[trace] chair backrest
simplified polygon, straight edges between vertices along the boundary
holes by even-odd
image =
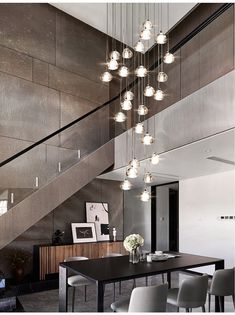
[[[64,258],[64,262],[75,261],[86,260],[90,259],[84,256],[72,256],[74,257],[69,257],[65,259]]]
[[[210,289],[210,293],[217,296],[226,296],[235,295],[234,280],[235,282],[235,268],[231,268],[233,269],[223,269],[215,271],[213,276]]]
[[[193,308],[200,307],[205,305],[207,293],[208,283],[208,276],[209,275],[205,274],[201,276],[196,276],[190,279],[187,279],[183,281],[179,289],[177,300],[177,305],[178,307],[189,308]]]
[[[108,253],[107,254],[103,256],[103,258],[108,257],[106,258],[111,257],[115,257],[124,256],[122,254],[118,253],[110,253],[112,252]]]
[[[129,306],[128,311],[129,312],[165,312],[166,310],[167,297],[168,285],[167,283],[155,286],[143,287],[138,287],[132,290]]]

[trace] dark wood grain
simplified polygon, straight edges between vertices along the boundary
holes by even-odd
[[[39,272],[39,279],[44,281],[46,274],[53,273],[58,273],[59,269],[59,264],[69,257],[76,256],[83,256],[87,257],[91,259],[100,258],[108,254],[113,252],[117,253],[126,254],[122,241],[115,242],[108,242],[86,243],[77,244],[54,246],[47,245],[45,246],[39,246],[38,250]]]

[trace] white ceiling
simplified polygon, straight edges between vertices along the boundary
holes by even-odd
[[[230,164],[209,160],[206,158],[213,156],[234,162],[235,160],[235,130],[230,130],[200,141],[182,147],[174,150],[169,151],[160,155],[161,159],[158,165],[153,165],[147,160],[141,161],[141,165],[138,178],[131,180],[134,187],[139,187],[143,186],[144,167],[154,175],[154,182],[151,184],[160,184],[190,178],[197,177],[222,172],[234,170],[235,166]],[[125,172],[125,168],[121,168],[101,176],[100,178],[123,181]]]
[[[148,15],[148,13],[144,13],[149,11],[149,17],[152,23],[156,24],[156,31],[158,31],[160,26],[165,33],[169,29],[170,29],[184,17],[195,5],[195,3],[169,3],[169,24],[168,21],[168,3],[158,4],[149,3],[149,10],[146,3],[122,4],[122,14],[123,36],[121,36],[120,25],[120,4],[115,4],[116,10],[116,31],[114,35],[114,27],[112,31],[112,3],[109,3],[108,12],[108,32],[107,29],[107,3],[52,3],[50,4],[78,19],[105,33],[107,33],[115,38],[124,42],[130,46],[132,46],[132,9],[133,11],[133,45],[137,40],[140,27]],[[151,47],[153,43],[153,40],[146,44],[146,48]],[[161,11],[162,13],[162,20],[161,17]]]

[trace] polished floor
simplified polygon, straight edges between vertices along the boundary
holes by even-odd
[[[19,299],[24,308],[25,312],[58,312],[58,290],[52,290],[20,296]],[[87,302],[84,302],[84,290],[81,288],[77,289],[76,303],[75,308],[75,312],[96,312],[96,295],[95,286],[89,286],[87,290]],[[119,293],[118,284],[116,284],[116,300],[125,297],[129,297],[133,286],[133,281],[128,281],[122,282],[122,293],[120,296]],[[105,294],[105,303],[104,307],[106,312],[111,312],[110,305],[113,301],[113,284],[106,285]],[[187,275],[181,273],[179,278],[179,274],[175,272],[176,273],[172,273],[172,287],[177,287],[179,283],[183,279],[187,277],[191,277],[191,275]],[[228,297],[225,301],[225,312],[234,312],[232,298]],[[149,284],[152,285],[161,283],[161,276],[156,276],[152,277],[149,277]],[[145,286],[145,279],[137,279],[137,286]],[[167,304],[167,312],[174,312],[177,310],[172,306]],[[69,311],[71,311],[71,292],[69,292]],[[214,312],[214,300],[212,297],[212,307],[211,311]],[[194,309],[193,312],[201,312],[201,309]],[[206,310],[208,310],[208,306],[206,304]]]

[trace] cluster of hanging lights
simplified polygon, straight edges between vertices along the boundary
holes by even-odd
[[[132,49],[123,44],[121,52],[117,50],[116,45],[112,44],[112,51],[106,54],[106,70],[101,76],[102,82],[110,82],[115,77],[119,77],[120,83],[120,111],[115,114],[114,120],[121,123],[125,122],[127,118],[126,112],[133,110],[133,100],[137,106],[138,121],[132,130],[132,140],[135,134],[141,138],[141,143],[146,147],[150,147],[154,142],[154,137],[149,133],[148,128],[145,132],[144,120],[149,111],[147,100],[152,97],[157,101],[162,101],[166,95],[160,84],[168,82],[168,75],[164,71],[164,64],[170,64],[174,62],[175,58],[173,54],[169,51],[169,39],[166,34],[162,31],[162,4],[158,4],[158,18],[161,9],[161,23],[156,23],[155,18],[155,4],[154,7],[154,24],[149,20],[149,13],[147,19],[145,11],[145,21],[141,25],[139,35],[136,44],[133,43],[133,21],[132,24]],[[150,72],[155,75],[157,85],[156,88],[150,85],[149,78],[150,71],[146,67],[143,61],[148,52],[144,54],[145,48],[145,42],[154,39],[156,47],[154,48],[158,53],[157,57],[158,63],[157,71]],[[122,190],[130,190],[132,185],[129,179],[134,179],[138,177],[138,171],[141,163],[133,156],[127,167],[124,180],[120,186]],[[144,190],[141,194],[140,199],[145,202],[150,201],[151,195],[146,186],[152,183],[153,177],[150,172],[145,169],[143,180],[145,186]],[[139,88],[136,94],[127,87],[122,91],[122,80],[126,81],[129,76],[136,76]],[[152,165],[157,165],[160,159],[157,153],[153,151],[150,161]],[[121,28],[120,33],[123,34],[122,11],[123,4],[120,4],[120,22]],[[112,11],[116,13],[115,4],[112,4]],[[169,27],[169,3],[168,5],[168,29]],[[162,50],[165,44],[167,44],[167,49]],[[132,5],[132,20],[133,18],[133,3]],[[126,8],[126,19],[127,17],[127,6]],[[116,14],[115,16],[114,23],[116,22]],[[133,64],[130,68],[131,60]],[[137,60],[137,66],[134,65]],[[115,36],[116,34],[116,26],[115,28]],[[165,55],[162,51],[166,51]],[[148,10],[149,11],[149,3]]]

